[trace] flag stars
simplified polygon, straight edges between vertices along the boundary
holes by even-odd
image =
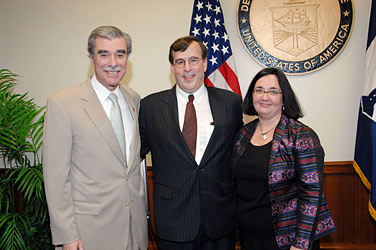
[[[243,24],[248,22],[247,21],[245,18],[244,18],[243,17],[241,21]]]
[[[216,30],[212,35],[215,39],[218,39],[219,38],[219,34]]]
[[[217,7],[213,10],[217,13],[215,14],[218,15],[218,13],[221,13],[221,10],[219,6],[215,6]]]
[[[220,20],[217,20],[215,17],[214,20],[215,27],[220,26]]]
[[[192,32],[193,35],[194,33],[194,36],[199,36],[200,32],[199,34],[200,29],[198,29],[195,27],[194,26],[194,30],[190,31]]]
[[[206,17],[204,19],[206,23],[207,24],[211,22],[210,17],[211,16],[206,15]]]
[[[221,50],[224,56],[226,53],[230,53],[228,51],[228,47],[226,46],[222,46],[222,49]]]
[[[208,11],[212,10],[212,6],[208,1],[208,4],[206,6],[208,10]]]
[[[225,28],[223,14],[223,10],[221,9],[220,0],[194,0],[193,14],[191,19],[190,34],[198,38],[208,50],[208,54],[206,59],[207,63],[207,68],[206,75],[210,76],[214,74],[220,74],[219,69],[227,60],[232,61],[225,66],[231,68],[231,64],[233,64],[232,52],[229,37]],[[234,73],[223,75],[225,83],[214,83],[226,86],[226,88],[236,89],[238,94],[241,94],[239,85],[236,74],[235,69],[231,69]],[[242,0],[248,2],[250,0]],[[246,23],[250,23],[248,19]]]
[[[212,58],[209,60],[212,64],[213,65],[217,64],[217,57],[214,57],[212,54]]]
[[[202,7],[203,9],[203,2],[199,2],[199,0],[196,6],[198,8],[198,12]]]
[[[219,51],[218,46],[220,45],[218,44],[213,43],[213,46],[211,47],[213,51],[214,54],[216,51]]]
[[[208,29],[204,28],[203,35],[204,33],[205,37],[209,35],[210,35],[210,29]]]
[[[224,35],[222,37],[225,41],[226,43],[228,39],[229,41],[229,37],[225,32]]]
[[[196,16],[194,19],[196,22],[197,25],[200,21],[201,22],[203,21],[201,20],[202,16],[199,16],[197,13]]]

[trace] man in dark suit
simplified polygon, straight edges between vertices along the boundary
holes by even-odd
[[[234,193],[234,185],[230,165],[234,134],[242,124],[241,97],[233,92],[204,85],[204,78],[207,67],[207,48],[195,37],[189,36],[180,38],[171,45],[169,55],[170,64],[177,83],[172,89],[153,94],[143,99],[140,105],[140,119],[141,157],[151,151],[154,181],[153,200],[157,231],[161,240],[162,250],[197,249],[234,249],[235,204]]]

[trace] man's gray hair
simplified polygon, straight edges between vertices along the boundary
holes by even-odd
[[[95,41],[98,37],[111,40],[111,39],[123,37],[125,39],[127,47],[127,56],[131,55],[132,49],[132,40],[130,35],[126,33],[121,31],[119,28],[112,26],[100,26],[93,30],[90,35],[88,39],[88,48],[89,57],[92,58],[94,57],[94,49]]]

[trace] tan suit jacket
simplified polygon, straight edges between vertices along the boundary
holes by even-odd
[[[138,120],[138,115],[140,96],[128,87],[121,87],[134,121],[133,135],[129,160],[127,164],[109,120],[89,80],[84,83],[61,90],[48,97],[44,131],[43,162],[46,194],[51,222],[53,244],[57,245],[82,239],[85,250],[126,249],[128,242],[129,229],[131,228],[141,249],[147,249],[148,244],[144,182],[140,172],[140,142]],[[129,225],[131,215],[133,222]]]

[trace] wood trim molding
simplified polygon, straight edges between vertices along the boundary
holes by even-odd
[[[324,174],[353,174],[355,173],[354,169],[352,165],[352,161],[339,161],[337,162],[325,162],[324,165]]]
[[[376,248],[376,243],[321,243],[320,245],[320,249],[330,250],[334,249],[345,250],[375,250]]]
[[[353,162],[354,161],[328,161],[323,164],[326,166],[352,166]]]

